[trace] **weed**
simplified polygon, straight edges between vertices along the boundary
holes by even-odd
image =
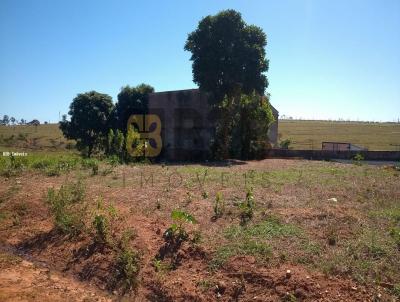
[[[116,278],[118,285],[122,287],[124,293],[130,290],[136,290],[139,282],[138,278],[140,270],[140,258],[138,252],[132,249],[125,248],[120,250],[117,256],[116,265]]]
[[[281,223],[277,218],[271,217],[266,220],[258,224],[242,226],[233,225],[227,228],[224,232],[224,237],[230,241],[228,243],[218,248],[210,264],[211,269],[216,269],[225,263],[231,256],[240,255],[252,255],[263,261],[269,260],[272,255],[272,248],[269,243],[273,238],[292,237],[297,237],[302,235],[302,231],[295,226]]]
[[[337,228],[332,225],[331,224],[328,228],[326,235],[327,239],[329,245],[333,246],[336,245],[336,244],[338,240]]]
[[[114,226],[118,217],[117,209],[111,204],[107,207],[105,206],[103,201],[101,197],[97,201],[97,207],[94,215],[92,224],[94,228],[95,234],[95,242],[102,244],[112,245],[116,242],[111,241],[115,236],[115,228]],[[126,235],[124,230],[123,236],[127,236]],[[127,243],[130,239],[128,237]]]
[[[361,163],[364,159],[364,156],[362,154],[358,153],[353,157],[353,163],[356,165],[361,165]]]
[[[99,164],[98,160],[91,158],[84,158],[86,159],[82,159],[81,164],[82,168],[87,169],[91,169],[92,171],[92,175],[97,175],[98,173],[99,168]]]
[[[3,157],[0,161],[0,175],[3,176],[7,177],[7,178],[19,175],[26,167],[27,163],[26,159],[21,157],[17,158],[12,155],[7,158],[3,159]]]
[[[399,250],[400,252],[400,227],[393,227],[390,231],[390,235],[393,239]]]
[[[201,243],[202,239],[202,235],[200,231],[193,231],[193,235],[191,241],[192,244],[196,245]]]
[[[190,192],[186,192],[186,202],[185,204],[186,206],[190,204],[193,200],[193,194]]]
[[[71,183],[64,185],[62,185],[58,191],[52,188],[48,190],[46,201],[50,207],[50,211],[54,216],[55,223],[57,228],[66,233],[73,235],[80,233],[84,227],[83,219],[85,215],[86,209],[79,203],[84,199],[85,189],[83,183],[79,180],[75,183]]]
[[[225,209],[225,202],[224,200],[221,192],[217,192],[214,207],[214,218],[216,219],[222,217]]]
[[[174,223],[165,231],[163,236],[166,241],[179,242],[179,243],[187,240],[189,236],[187,232],[184,227],[184,224],[190,223],[191,224],[197,223],[196,219],[191,215],[183,211],[179,210],[173,210],[171,214],[171,218],[173,219]]]
[[[283,299],[283,301],[288,302],[294,302],[298,301],[296,297],[296,296],[291,293],[288,292]]]
[[[153,265],[155,269],[156,272],[163,273],[167,272],[169,271],[173,269],[169,263],[166,263],[159,259],[154,259],[153,261]]]
[[[241,221],[241,224],[244,225],[250,221],[253,217],[254,210],[255,204],[253,192],[251,188],[248,188],[245,201],[239,204],[239,208],[241,209],[240,217]]]
[[[400,298],[400,282],[399,284],[395,284],[392,290],[392,292],[396,297]]]
[[[196,282],[196,287],[198,287],[204,292],[205,292],[211,288],[215,286],[215,282],[209,279],[203,279]]]
[[[120,246],[124,249],[125,249],[129,246],[129,242],[138,236],[135,230],[130,228],[123,231],[122,234],[120,241]]]
[[[247,239],[243,240],[224,245],[218,248],[214,256],[209,265],[210,269],[215,270],[222,266],[230,257],[240,255],[251,255],[256,257],[261,260],[266,261],[272,256],[272,250],[270,246],[266,243],[262,241]]]
[[[101,214],[99,214],[95,216],[93,221],[93,225],[96,231],[96,241],[100,243],[106,243],[108,242],[109,234],[109,223],[108,219],[105,215]]]
[[[207,199],[209,196],[208,192],[207,191],[203,191],[202,193],[202,197],[203,199]]]

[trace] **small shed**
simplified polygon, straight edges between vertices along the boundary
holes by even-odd
[[[368,149],[364,147],[358,146],[351,143],[345,142],[322,142],[322,150],[335,151],[367,151]]]

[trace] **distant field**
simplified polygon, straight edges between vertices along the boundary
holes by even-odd
[[[399,146],[392,145],[400,145],[400,124],[392,123],[377,123],[355,122],[321,121],[285,120],[279,120],[279,132],[281,140],[290,139],[294,142],[290,145],[295,149],[321,149],[321,142],[327,141],[347,142],[366,147],[370,150],[400,150]]]
[[[57,124],[45,124],[37,126],[28,125],[8,126],[0,126],[0,145],[1,151],[7,150],[12,151],[21,149],[51,151],[56,151],[65,150],[69,145],[73,144],[73,141],[69,141],[65,139]]]
[[[324,141],[330,141],[347,142],[366,147],[370,150],[399,150],[400,147],[395,145],[400,145],[400,124],[390,123],[341,122],[319,121],[279,120],[279,132],[281,140],[290,139],[293,141],[292,146],[295,149],[321,149],[321,143]],[[55,151],[64,150],[74,142],[66,140],[59,129],[57,124],[47,124],[49,125],[31,126],[0,126],[0,151],[11,148],[36,150]]]

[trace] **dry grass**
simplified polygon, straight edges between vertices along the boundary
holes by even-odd
[[[247,298],[264,295],[283,298],[279,292],[266,290],[262,282],[269,282],[272,289],[281,283],[281,274],[289,267],[294,273],[293,285],[285,284],[283,295],[287,292],[297,295],[295,289],[303,286],[301,282],[311,275],[311,280],[317,280],[322,289],[307,285],[309,292],[304,300],[314,301],[320,291],[330,290],[326,302],[339,292],[346,301],[365,294],[365,300],[371,300],[376,292],[395,297],[400,284],[400,246],[399,237],[400,209],[398,203],[400,199],[399,172],[395,168],[349,165],[336,163],[296,160],[272,160],[208,164],[153,165],[143,164],[116,167],[104,176],[102,172],[109,168],[106,163],[100,163],[98,175],[92,175],[91,170],[81,170],[80,166],[64,175],[49,177],[26,170],[19,177],[18,192],[14,179],[1,178],[1,199],[0,210],[7,214],[0,222],[0,234],[4,240],[26,240],[27,234],[34,236],[43,221],[52,222],[43,209],[43,192],[52,187],[58,187],[68,179],[83,178],[87,186],[86,201],[94,207],[99,197],[114,205],[120,216],[124,218],[123,225],[136,231],[135,247],[142,255],[143,275],[138,294],[145,301],[146,290],[157,280],[164,295],[170,295],[179,300],[184,293],[191,292],[189,300],[201,295],[209,300],[215,298],[215,290],[204,286],[196,286],[207,280],[212,283],[222,280],[227,288],[231,284],[245,284]],[[178,263],[174,269],[164,269],[161,274],[155,269],[154,258],[163,244],[162,233],[172,224],[171,213],[176,207],[196,217],[197,224],[189,225],[187,230],[193,234],[201,234],[201,240],[194,246],[188,245],[177,251]],[[49,248],[40,250],[39,256],[60,267],[69,259],[68,246],[72,244],[67,242],[49,244]],[[245,225],[241,224],[242,204],[246,197],[247,187],[253,187],[255,205],[253,216]],[[215,220],[214,205],[217,192],[221,193],[224,199],[224,212]],[[23,210],[19,210],[22,198],[28,195]],[[337,276],[339,284],[323,276]],[[182,284],[182,291],[175,289],[178,282]],[[13,222],[13,214],[17,215],[18,225]],[[157,263],[158,268],[166,263]],[[36,219],[36,213],[43,213]],[[260,284],[251,280],[261,280]],[[203,251],[196,254],[197,248]],[[240,278],[233,277],[242,274]]]
[[[322,143],[324,141],[349,142],[358,145],[363,146],[371,150],[400,150],[400,146],[393,146],[393,144],[400,145],[400,124],[392,123],[377,123],[355,122],[319,121],[279,120],[279,133],[281,136],[281,140],[290,139],[294,142],[291,146],[295,149],[321,149]]]
[[[45,124],[37,126],[26,125],[8,126],[0,126],[0,151],[12,149],[11,151],[21,150],[24,151],[36,150],[53,151],[65,151],[68,144],[73,144],[73,141],[66,140],[58,127],[58,124]]]

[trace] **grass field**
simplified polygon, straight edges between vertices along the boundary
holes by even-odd
[[[321,145],[323,141],[330,141],[347,142],[366,147],[370,150],[400,150],[400,144],[400,124],[390,123],[341,122],[317,121],[279,120],[279,130],[280,140],[290,139],[294,142],[290,145],[294,149],[321,149]],[[49,151],[64,150],[73,145],[73,141],[67,141],[63,136],[56,123],[47,125],[33,126],[0,126],[0,149],[14,147],[18,149],[23,149]]]
[[[370,150],[400,150],[400,123],[377,123],[355,122],[321,121],[289,120],[279,120],[279,133],[281,140],[290,139],[294,142],[290,145],[294,149],[321,149],[322,143],[324,141],[347,142],[366,147]]]

